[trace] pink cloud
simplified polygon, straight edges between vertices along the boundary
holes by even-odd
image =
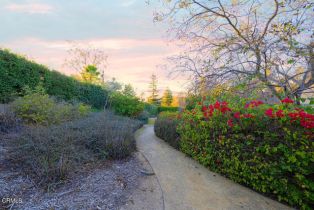
[[[33,14],[43,14],[52,13],[54,9],[55,8],[48,4],[33,3],[17,4],[13,3],[5,6],[5,9],[9,10],[9,11],[26,13]]]

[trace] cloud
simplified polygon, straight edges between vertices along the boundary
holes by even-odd
[[[46,14],[51,13],[54,11],[54,7],[48,4],[35,3],[31,3],[17,4],[13,3],[5,6],[5,9],[14,12],[26,13],[33,14]]]
[[[123,0],[121,4],[122,7],[129,7],[135,4],[136,2],[136,0]]]

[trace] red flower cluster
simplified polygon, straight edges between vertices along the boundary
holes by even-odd
[[[241,117],[241,116],[240,112],[236,112],[235,114],[234,112],[234,116],[236,119],[240,119]]]
[[[292,104],[295,102],[293,100],[289,98],[286,98],[280,101],[283,103],[286,104]]]
[[[234,125],[232,119],[229,119],[227,123],[229,127],[233,127]]]
[[[273,118],[274,117],[273,108],[269,108],[269,109],[265,111],[265,115],[271,118]]]
[[[253,118],[255,117],[251,114],[242,114],[241,116],[240,112],[236,112],[235,114],[234,112],[234,117],[237,119],[244,118],[248,119],[249,118]]]
[[[281,118],[285,116],[283,112],[283,110],[278,110],[276,113],[276,117]]]
[[[263,104],[264,104],[264,102],[259,100],[254,100],[252,101],[244,106],[246,107],[244,108],[252,108],[257,107]]]
[[[288,113],[289,118],[290,116],[291,122],[300,121],[300,125],[305,128],[309,129],[313,129],[314,127],[314,115],[307,113],[304,110],[300,109],[296,112]]]
[[[203,114],[205,118],[211,117],[213,116],[213,112],[216,110],[217,110],[224,114],[227,112],[233,111],[228,107],[228,103],[226,102],[222,102],[216,101],[216,103],[212,105],[212,104],[207,107],[208,106],[203,106],[202,108]]]
[[[313,129],[314,127],[314,115],[310,114],[306,112],[302,109],[296,108],[294,112],[286,113],[282,110],[274,110],[274,108],[269,108],[264,113],[267,117],[276,119],[282,118],[286,119],[286,118],[290,119],[290,123],[297,122],[295,121],[300,122],[301,126],[307,129]],[[223,114],[224,114],[228,113],[232,111],[228,106],[228,102],[222,102],[216,101],[215,103],[208,106],[202,106],[202,110],[204,118],[207,119],[210,117],[212,117],[215,111],[216,110]],[[236,119],[251,119],[256,117],[252,114],[248,113],[241,114],[240,112],[236,112],[231,115],[232,116],[233,114],[233,118],[231,118],[227,121],[227,125],[232,128],[233,127],[235,122],[233,121]],[[257,107],[265,103],[262,103],[264,102],[258,100],[254,100],[249,103],[244,107],[248,108],[252,108]],[[291,104],[295,102],[287,97],[286,99],[282,100],[282,103],[287,104]],[[195,115],[195,109],[191,114]],[[200,105],[203,103],[199,103]]]
[[[285,115],[283,110],[278,110],[275,114],[273,108],[269,108],[269,109],[265,111],[265,115],[271,118],[277,117],[278,118],[282,118],[286,116],[287,116],[290,118],[290,122],[292,122],[299,121],[301,126],[305,128],[310,129],[314,128],[314,115],[307,113],[304,110],[300,109],[296,109],[297,112],[291,112],[286,115]]]

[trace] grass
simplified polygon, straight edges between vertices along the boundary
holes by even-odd
[[[156,120],[156,118],[149,118],[148,121],[149,126],[150,125],[154,125]]]

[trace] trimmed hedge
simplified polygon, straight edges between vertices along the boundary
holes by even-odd
[[[266,105],[259,101],[254,101],[239,110],[229,107],[227,102],[221,103],[217,102],[215,104],[199,106],[192,110],[183,112],[181,120],[177,130],[180,136],[180,149],[185,153],[201,163],[212,171],[220,173],[239,183],[243,184],[293,206],[303,209],[313,209],[314,205],[314,126],[313,128],[314,119],[313,110],[304,111],[299,107],[295,106],[290,99],[285,99],[282,104],[272,106]]]
[[[171,146],[177,149],[179,149],[179,135],[176,130],[176,128],[178,125],[178,121],[177,117],[178,113],[170,112],[161,112],[158,116],[156,121],[155,122],[154,129],[156,136],[157,136],[162,139],[169,143]]]
[[[165,112],[178,112],[179,108],[180,107],[171,107],[162,106],[158,107],[158,113]]]
[[[158,114],[158,106],[154,105],[155,104],[144,103],[144,110],[148,112],[149,113],[149,117],[156,117]]]
[[[18,96],[23,96],[23,90],[27,85],[30,89],[34,89],[41,81],[48,94],[63,100],[72,101],[80,101],[90,105],[96,108],[103,108],[108,92],[100,86],[96,85],[79,82],[73,78],[64,75],[58,72],[49,70],[47,67],[28,60],[21,56],[12,53],[7,50],[0,49],[0,103],[8,103]]]

